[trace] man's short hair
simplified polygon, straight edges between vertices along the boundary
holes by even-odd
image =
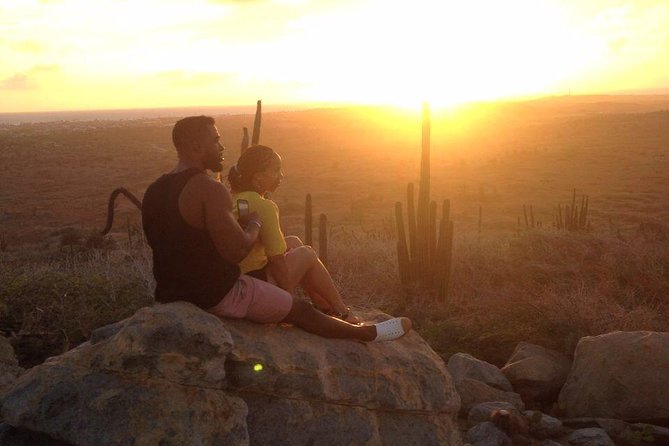
[[[213,117],[201,115],[199,116],[193,116],[184,118],[176,122],[172,131],[172,140],[174,145],[177,150],[181,150],[189,143],[200,138],[206,134],[208,126],[216,124]]]

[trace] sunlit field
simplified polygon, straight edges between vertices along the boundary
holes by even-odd
[[[499,364],[520,340],[529,340],[570,353],[579,336],[617,329],[669,329],[669,229],[665,222],[669,219],[669,97],[566,97],[518,103],[489,104],[434,110],[432,122],[432,200],[450,199],[455,231],[453,279],[448,303],[436,304],[427,290],[400,288],[397,271],[393,203],[406,201],[407,183],[418,181],[421,134],[420,112],[407,109],[351,108],[264,113],[260,142],[276,149],[283,157],[285,180],[272,198],[280,205],[285,233],[304,237],[304,195],[312,193],[315,214],[326,213],[329,224],[329,266],[346,299],[356,307],[372,306],[413,317],[417,328],[443,356],[463,350]],[[48,339],[49,354],[77,344],[97,325],[112,322],[151,302],[150,254],[142,241],[139,210],[120,197],[112,234],[105,243],[91,235],[104,227],[108,195],[120,185],[141,197],[149,183],[172,168],[176,158],[169,134],[175,118],[121,121],[58,122],[0,126],[0,296],[3,306],[0,327],[20,340],[32,335]],[[578,197],[589,196],[589,231],[571,233],[554,229],[556,206],[570,204],[574,188]],[[243,127],[253,127],[252,115],[215,116],[226,149],[226,169],[237,160]],[[532,206],[535,228],[526,228],[522,206]]]

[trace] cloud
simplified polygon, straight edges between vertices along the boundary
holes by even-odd
[[[32,40],[22,40],[24,41],[15,42],[10,45],[13,49],[20,52],[29,53],[41,53],[46,50],[46,46],[40,42]]]
[[[48,82],[58,76],[61,71],[61,66],[57,64],[39,64],[33,66],[25,72],[17,73],[0,81],[0,90],[10,90],[19,91],[34,90],[39,88],[40,84],[44,85],[44,81]]]
[[[191,73],[180,70],[163,71],[155,75],[157,79],[166,81],[171,85],[180,87],[189,86],[197,86],[202,87],[213,84],[229,81],[235,77],[234,75],[208,72],[199,72]]]
[[[210,3],[221,4],[252,4],[263,3],[267,3],[271,0],[209,0]]]
[[[1,81],[0,82],[0,89],[5,90],[29,90],[37,88],[37,85],[32,78],[27,75],[20,73],[18,73]]]
[[[33,66],[29,71],[30,73],[41,74],[49,74],[61,71],[60,65],[56,64],[39,64]]]

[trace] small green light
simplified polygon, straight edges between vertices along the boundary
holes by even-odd
[[[257,363],[253,366],[253,370],[256,372],[259,372],[263,370],[263,365],[259,363]]]

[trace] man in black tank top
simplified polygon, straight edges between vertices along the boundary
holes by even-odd
[[[171,172],[162,176],[148,187],[143,199],[142,210],[143,227],[147,240],[153,251],[153,270],[156,281],[155,299],[160,302],[188,301],[207,311],[227,317],[242,317],[260,321],[237,311],[240,301],[247,297],[255,305],[271,307],[280,296],[287,305],[279,320],[267,320],[274,322],[287,322],[324,337],[357,339],[367,341],[396,339],[407,333],[412,326],[408,318],[395,318],[373,325],[354,325],[326,315],[317,310],[309,303],[265,282],[246,276],[241,276],[238,264],[248,253],[258,238],[261,224],[254,212],[237,222],[232,212],[232,199],[228,190],[220,183],[207,175],[205,171],[221,172],[223,147],[213,118],[205,116],[183,118],[175,124],[172,135],[179,162]]]

